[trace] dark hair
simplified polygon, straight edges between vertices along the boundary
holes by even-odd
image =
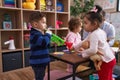
[[[102,24],[102,15],[101,14],[96,12],[91,11],[87,13],[86,13],[85,17],[92,23],[94,23],[96,21],[100,24],[101,22]],[[97,25],[99,26],[101,25]]]
[[[98,9],[97,13],[98,12],[99,13],[103,10],[101,6],[99,5],[95,5],[96,9]]]
[[[71,18],[69,22],[68,23],[70,31],[72,31],[76,28],[77,28],[81,25],[81,21],[80,18]]]
[[[104,11],[100,5],[95,5],[96,9],[98,10],[97,13],[100,13],[104,18],[106,16],[106,12]]]
[[[38,11],[36,12],[34,12],[30,15],[29,20],[31,22],[35,21],[36,22],[40,20],[44,17],[45,17],[45,14],[42,13]]]
[[[106,12],[103,10],[102,9],[101,14],[104,18],[106,16]]]

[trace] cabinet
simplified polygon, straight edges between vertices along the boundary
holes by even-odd
[[[10,52],[8,53],[4,53],[2,56],[2,57],[3,71],[7,71],[15,69],[22,68],[23,64],[22,63],[23,61],[22,56],[22,52]]]
[[[27,37],[29,37],[30,29],[27,27],[29,27],[29,23],[28,19],[30,14],[35,11],[39,11],[46,14],[47,22],[47,26],[50,27],[51,31],[55,34],[61,37],[65,37],[68,32],[68,21],[70,18],[70,0],[51,0],[52,2],[51,9],[43,10],[41,6],[43,5],[40,2],[40,0],[36,0],[35,6],[36,6],[35,10],[29,9],[27,9],[23,8],[22,3],[26,1],[27,0],[9,0],[7,1],[12,1],[14,2],[12,6],[6,6],[5,2],[4,1],[6,0],[0,0],[0,72],[2,72],[19,68],[23,68],[30,65],[28,63],[30,53],[29,50],[29,42],[28,40],[28,44],[25,39],[25,36],[28,35]],[[10,40],[10,37],[12,37],[14,38],[15,50],[8,50],[9,44],[6,45],[3,43]],[[10,64],[11,66],[16,65],[17,65],[16,67],[12,67],[12,68],[8,66],[12,61],[15,56],[16,59],[15,59],[16,63],[12,64]],[[59,47],[55,46],[56,47],[52,46],[50,50],[51,52],[54,51],[59,50]],[[57,20],[62,22],[62,23],[59,28],[56,28],[56,22]],[[62,11],[60,11],[61,9],[62,7]],[[18,58],[20,60],[16,60]],[[60,4],[60,5],[57,4],[61,3]],[[48,7],[47,5],[46,7]],[[6,22],[8,23],[5,23]],[[3,26],[4,25],[6,26]]]

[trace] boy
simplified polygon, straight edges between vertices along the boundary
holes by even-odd
[[[35,80],[43,80],[45,73],[46,66],[47,66],[50,61],[49,55],[49,51],[48,48],[50,44],[50,40],[52,32],[48,31],[50,32],[47,31],[45,34],[46,24],[46,19],[45,15],[41,13],[38,11],[39,12],[34,12],[30,15],[29,20],[32,26],[30,33],[30,48],[31,52],[30,59],[30,65],[31,65],[33,70],[35,74]]]

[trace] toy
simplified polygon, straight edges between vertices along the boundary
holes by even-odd
[[[35,10],[36,6],[35,5],[36,0],[25,0],[27,1],[22,3],[22,7],[25,9],[30,9]]]
[[[45,0],[40,0],[40,8],[42,11],[46,10],[46,4]]]
[[[102,64],[102,57],[100,56],[103,56],[102,52],[101,52],[98,50],[96,54],[90,56],[90,58],[94,63],[94,67],[95,65],[96,70],[100,70],[102,68],[100,68]],[[83,51],[84,49],[88,49],[90,45],[91,44],[87,41],[84,41],[81,46],[80,51]]]
[[[60,25],[64,23],[62,21],[58,21],[57,19],[56,24],[56,29],[59,29]]]
[[[26,33],[25,35],[24,33],[24,47],[27,48],[30,46],[29,40],[30,38],[30,34]]]
[[[6,45],[9,44],[9,48],[7,49],[14,50],[16,49],[14,43],[14,39],[11,35],[11,37],[9,37],[9,40],[3,43]]]
[[[27,29],[27,23],[25,21],[23,24],[24,29]]]
[[[63,12],[64,11],[64,7],[62,3],[61,2],[57,2],[57,11],[59,12]]]
[[[12,25],[11,16],[8,14],[4,14],[4,18],[3,25],[3,29],[12,29]]]
[[[65,42],[66,45],[69,50],[70,50],[73,44],[74,43],[69,42]]]
[[[7,7],[15,7],[15,0],[4,0],[4,6]]]
[[[46,0],[46,10],[48,11],[52,11],[52,1],[50,0]]]
[[[58,36],[54,34],[52,34],[51,38],[51,42],[53,42],[57,44],[59,46],[64,45],[65,41],[61,38]]]
[[[30,23],[29,22],[27,27],[30,31],[32,27]]]

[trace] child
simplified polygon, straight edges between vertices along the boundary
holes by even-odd
[[[31,52],[30,59],[30,65],[31,65],[33,70],[35,74],[35,80],[43,80],[45,73],[46,66],[47,66],[50,61],[49,54],[48,56],[49,51],[48,49],[50,42],[50,40],[52,32],[50,34],[50,30],[49,33],[46,33],[44,32],[46,28],[46,19],[45,15],[39,12],[35,12],[31,14],[29,18],[30,22],[32,26],[30,33],[30,48]]]
[[[91,11],[87,13],[86,14],[84,17],[84,29],[89,32],[90,32],[90,33],[86,39],[85,38],[85,42],[86,40],[90,42],[90,47],[87,49],[83,51],[81,51],[82,58],[83,57],[90,57],[92,55],[96,54],[98,50],[98,49],[103,53],[102,60],[103,61],[101,67],[100,66],[101,70],[98,71],[99,80],[112,80],[112,74],[113,68],[116,63],[116,60],[114,54],[109,45],[107,41],[107,37],[105,33],[102,29],[99,28],[101,23],[102,23],[102,17],[99,12],[95,7],[94,10]],[[81,45],[81,43],[77,44],[79,45],[74,46],[74,49],[79,49],[79,48]]]
[[[102,65],[102,56],[101,58],[102,54],[98,49],[97,53],[91,56],[90,55],[90,59],[94,62],[94,65],[97,71],[100,70],[100,66]],[[88,41],[84,41],[81,46],[80,49],[80,51],[82,51],[89,48],[90,45]]]
[[[71,19],[68,23],[70,32],[68,33],[65,39],[66,43],[67,42],[73,43],[73,46],[79,43],[80,41],[81,43],[81,37],[79,33],[80,32],[82,28],[81,29],[82,24],[80,19],[78,18],[71,18]],[[72,72],[72,66],[68,64],[67,65],[67,70],[68,72]]]

